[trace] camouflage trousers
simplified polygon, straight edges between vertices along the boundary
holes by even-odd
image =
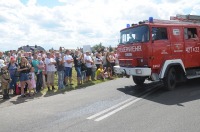
[[[2,92],[4,96],[5,94],[8,94],[8,90],[9,90],[9,83],[2,83],[1,86],[2,87]],[[7,91],[7,92],[6,91]],[[5,92],[6,92],[6,93]]]

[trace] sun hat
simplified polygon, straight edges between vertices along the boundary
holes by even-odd
[[[6,66],[4,63],[4,60],[0,59],[0,68],[2,68]]]

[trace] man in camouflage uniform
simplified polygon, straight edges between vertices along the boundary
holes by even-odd
[[[1,75],[0,77],[1,81],[1,85],[3,94],[3,99],[9,99],[9,84],[11,81],[10,75],[7,69],[7,66],[5,65],[3,60],[0,60]]]

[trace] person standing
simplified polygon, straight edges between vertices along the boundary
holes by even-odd
[[[115,61],[115,57],[114,52],[111,52],[109,56],[110,64],[111,68],[112,72],[111,70],[112,76],[115,74],[114,71]]]
[[[47,83],[48,91],[50,91],[50,86],[52,86],[52,90],[54,90],[55,89],[54,84],[54,78],[56,69],[55,66],[56,62],[55,59],[50,55],[52,54],[48,52],[47,55],[47,57],[45,61],[46,66],[47,78]]]
[[[81,67],[81,65],[82,61],[81,63],[82,55],[84,54],[80,54],[80,53],[77,49],[75,52],[74,58],[73,56],[74,62],[74,66],[77,73],[77,85],[81,85],[82,83]]]
[[[0,61],[1,75],[2,73],[1,78],[1,83],[2,87],[1,85],[3,94],[3,99],[9,99],[10,98],[9,95],[9,84],[11,80],[9,73],[5,64],[4,65],[4,60],[1,59]]]
[[[22,53],[20,52],[18,52],[16,59],[17,64],[21,63],[21,61]]]
[[[92,65],[93,61],[91,55],[90,57],[90,52],[87,51],[86,53],[85,62],[87,68],[86,73],[86,81],[90,81],[92,72]]]
[[[7,52],[7,56],[5,58],[5,64],[8,64],[10,62],[11,54],[10,52]]]
[[[64,60],[65,64],[64,62],[65,69],[65,73],[66,79],[65,78],[66,82],[66,86],[68,86],[68,81],[70,85],[74,85],[72,83],[72,68],[74,60],[70,54],[71,53],[70,50],[66,50],[65,53]]]
[[[98,69],[99,69],[101,64],[102,64],[103,61],[101,56],[99,52],[98,54],[97,52],[95,60],[95,64],[97,68]]]
[[[97,80],[95,79],[97,67],[95,63],[94,64],[96,56],[96,55],[93,54],[93,56],[91,56],[93,62],[92,63],[92,72],[91,77],[92,81],[93,81]]]
[[[111,79],[112,79],[112,72],[111,63],[110,52],[107,52],[106,57],[106,61],[107,67],[106,67],[108,75],[108,78]]]
[[[14,91],[13,92],[14,95],[16,91],[15,92],[16,88],[15,90],[17,83],[17,78],[15,74],[16,71],[18,67],[18,63],[17,65],[16,61],[14,57],[12,57],[11,56],[10,61],[7,66],[7,68],[10,74],[11,79],[12,79],[10,83],[10,91]]]
[[[62,54],[61,56],[59,52],[55,52],[57,53],[54,55],[56,55],[56,59],[54,60],[56,60],[56,64],[58,75],[58,89],[63,89],[64,87],[64,82],[63,84],[64,80],[64,57]]]
[[[33,57],[31,52],[26,53],[28,54],[27,59],[31,65],[33,58]]]
[[[81,82],[83,83],[84,82],[85,84],[86,80],[86,72],[87,68],[85,64],[85,57],[86,55],[82,53],[81,64]]]
[[[30,72],[31,65],[29,64],[27,59],[23,56],[21,58],[21,63],[19,63],[18,70],[20,73],[20,77],[19,77],[21,88],[21,97],[26,97],[26,95],[24,93],[24,89],[26,84],[28,84],[29,90],[29,96],[31,96],[31,87],[32,87],[31,83],[29,79],[28,73]]]
[[[36,92],[40,92],[43,82],[42,75],[42,71],[39,69],[43,68],[39,65],[38,57],[37,54],[34,54],[32,62],[32,66],[33,66],[35,70],[35,74],[37,78],[36,83]]]
[[[1,51],[0,52],[0,59],[4,60],[5,61],[4,53]]]
[[[115,65],[119,65],[119,61],[117,51],[115,49],[114,53],[115,59]]]

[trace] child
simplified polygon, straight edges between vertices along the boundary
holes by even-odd
[[[2,86],[3,95],[3,99],[10,99],[9,94],[9,90],[8,92],[9,88],[9,84],[11,81],[10,75],[5,64],[4,63],[3,59],[1,65],[0,63],[1,71],[1,86],[2,84],[1,88]]]
[[[36,74],[38,74],[44,70],[44,62],[42,61],[42,57],[40,56],[38,56],[39,66],[38,73]]]
[[[34,90],[34,94],[38,93],[36,91],[36,86],[35,75],[34,71],[35,71],[34,67],[32,67],[29,74],[29,78],[33,89]]]
[[[96,72],[97,80],[101,80],[99,79],[105,80],[105,73],[104,73],[106,69],[103,69],[103,65],[101,63],[99,69],[98,68]]]

